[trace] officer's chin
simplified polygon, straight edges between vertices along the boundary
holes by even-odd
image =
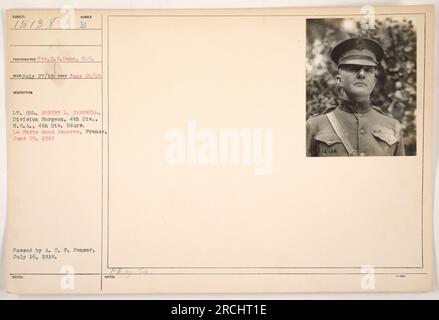
[[[370,93],[370,90],[366,86],[362,87],[363,86],[359,86],[355,88],[353,88],[353,89],[350,96],[354,97],[358,99],[361,99],[369,97]]]

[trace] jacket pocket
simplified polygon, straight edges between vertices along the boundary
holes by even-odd
[[[320,133],[313,138],[316,140],[322,142],[329,146],[331,146],[335,144],[336,143],[341,143],[341,141],[338,136],[332,133]]]
[[[372,131],[372,135],[379,140],[384,142],[389,146],[393,146],[397,141],[398,143],[399,139],[392,131],[384,129],[379,129]]]
[[[347,153],[339,137],[334,133],[319,133],[314,137],[317,147],[317,156],[327,156],[331,157],[338,156],[347,156]]]

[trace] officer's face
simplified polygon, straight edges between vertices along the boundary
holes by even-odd
[[[355,101],[359,101],[363,100],[368,99],[376,83],[376,67],[369,66],[353,65],[345,64],[347,65],[341,65],[339,69],[339,74],[337,77],[337,83],[342,87],[349,98]]]

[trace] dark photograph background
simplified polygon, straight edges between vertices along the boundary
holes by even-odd
[[[406,155],[416,155],[416,31],[413,18],[407,17],[397,19],[388,17],[375,20],[374,29],[362,28],[360,19],[307,19],[306,86],[306,117],[323,112],[328,106],[336,105],[336,100],[339,96],[339,90],[334,79],[337,72],[337,67],[329,57],[330,50],[339,42],[345,39],[356,36],[364,36],[378,41],[383,47],[385,54],[378,71],[378,80],[371,97],[371,103],[392,116],[402,124]]]

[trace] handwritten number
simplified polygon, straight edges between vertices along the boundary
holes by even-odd
[[[52,28],[53,23],[54,23],[57,18],[58,17],[54,17],[50,19],[49,24],[49,28]]]

